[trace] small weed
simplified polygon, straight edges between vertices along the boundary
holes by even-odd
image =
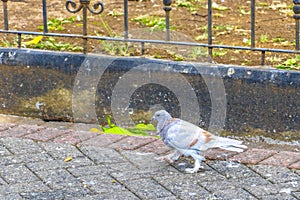
[[[212,54],[213,57],[221,57],[226,55],[227,53],[227,51],[222,49],[223,50],[214,50]]]
[[[299,55],[294,58],[288,59],[281,64],[280,64],[275,68],[282,69],[295,70],[299,70],[300,68],[300,55]]]
[[[107,16],[111,16],[116,17],[122,16],[125,14],[115,9],[112,10],[110,10],[107,14]]]
[[[258,2],[258,6],[262,7],[266,7],[269,6],[268,3],[264,2]]]
[[[205,57],[203,56],[207,57],[208,55],[208,53],[206,49],[201,47],[197,47],[193,48],[190,55],[188,56],[192,59],[197,59],[201,57]]]
[[[174,60],[177,61],[184,61],[185,60],[183,56],[179,54],[174,54],[173,57],[174,55]]]
[[[281,43],[287,41],[285,39],[280,36],[275,38],[274,39],[273,37],[271,41],[277,43]]]
[[[128,44],[124,43],[121,44],[120,42],[106,41],[102,40],[101,42],[100,40],[101,48],[101,49],[110,55],[115,55],[128,56],[131,54],[129,50]],[[99,15],[100,21],[103,26],[109,34],[110,37],[117,37],[117,35],[111,28],[103,19],[101,15]]]
[[[131,20],[138,22],[146,26],[151,27],[151,31],[165,30],[166,28],[166,21],[164,17],[152,16],[146,15],[142,15],[137,17]],[[169,29],[174,30],[174,27],[172,26],[169,27],[171,28]]]
[[[192,4],[190,2],[186,1],[182,1],[180,0],[177,5],[178,7],[182,7],[191,8],[192,6]]]
[[[108,115],[107,118],[107,126],[105,126],[99,125],[100,129],[96,128],[91,128],[90,131],[92,132],[96,132],[102,134],[114,134],[118,135],[137,136],[150,136],[149,133],[152,132],[154,132],[156,130],[154,126],[151,124],[137,124],[136,126],[127,128],[124,128],[116,125],[111,122],[111,116]],[[151,136],[152,137],[159,138],[159,136]]]
[[[194,6],[191,2],[185,1],[180,0],[177,4],[177,7],[183,7],[187,8],[188,11],[192,12],[197,10],[195,6],[195,4]]]
[[[4,47],[16,47],[17,45],[17,38],[11,41],[8,40],[4,38],[2,38],[1,41],[1,46]]]
[[[47,23],[49,31],[50,30],[61,31],[65,30],[64,24],[73,23],[76,21],[76,16],[73,16],[69,18],[55,18],[49,19]],[[39,31],[40,30],[44,30],[44,27],[42,26],[38,26]]]
[[[247,38],[243,38],[243,43],[250,46],[251,44],[251,40]]]
[[[22,39],[26,41],[22,43],[22,46],[29,48],[43,49],[61,51],[81,51],[84,49],[80,46],[74,46],[69,43],[61,42],[62,41],[57,42],[54,37],[44,37],[40,36],[34,37],[30,35],[24,35],[23,34]]]
[[[269,42],[268,41],[268,36],[266,35],[261,35],[260,38],[260,42],[263,43]]]
[[[230,8],[228,7],[222,6],[214,2],[212,4],[212,9],[214,10],[223,11],[230,10]]]
[[[208,35],[209,34],[205,33],[201,35],[200,35],[195,38],[195,40],[199,41],[202,40],[207,40],[208,39]]]
[[[213,30],[220,31],[229,31],[234,30],[234,26],[232,25],[213,25]]]
[[[246,9],[241,8],[240,7],[239,12],[243,15],[250,15],[252,13],[249,11],[244,10]]]
[[[224,16],[224,15],[219,13],[215,13],[214,15],[213,13],[213,17],[219,18],[223,18]]]

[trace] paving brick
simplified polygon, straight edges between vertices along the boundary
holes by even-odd
[[[76,168],[83,166],[92,165],[94,165],[94,163],[89,159],[85,157],[74,157],[76,158],[72,158],[72,160],[68,162],[65,162],[64,159],[60,159],[43,161],[30,163],[27,163],[26,166],[33,171],[53,170],[55,169]]]
[[[34,189],[36,191],[44,191],[49,190],[49,186],[48,188],[43,182],[39,180],[35,181],[33,181],[27,180],[29,181],[24,180],[24,181],[18,183],[6,185],[5,187],[0,187],[0,193],[15,193],[28,192],[33,190]]]
[[[109,193],[100,194],[96,195],[85,196],[82,198],[77,199],[80,200],[91,200],[110,199],[112,200],[117,199],[124,199],[133,200],[137,200],[141,199],[139,198],[129,191],[125,190],[123,191],[116,191]],[[75,199],[71,197],[70,200],[71,200]],[[67,197],[66,200],[69,200]],[[166,200],[170,200],[168,199],[163,199]]]
[[[30,134],[35,133],[44,129],[45,129],[44,127],[35,125],[22,125],[24,124],[16,126],[15,126],[1,132],[0,131],[0,136],[5,137],[22,137],[28,134]]]
[[[300,152],[292,152],[286,151],[282,151],[266,159],[259,163],[262,164],[269,165],[282,166],[286,167],[297,161],[300,161]]]
[[[32,153],[36,153],[43,152],[43,150],[37,143],[32,140],[28,139],[14,138],[9,137],[7,138],[0,138],[0,143],[8,149],[8,150],[14,154],[19,154]]]
[[[3,200],[25,200],[17,193],[1,193],[0,195],[0,199]]]
[[[44,143],[46,142],[40,142],[39,145],[46,150],[46,152],[50,155],[55,159],[59,159],[63,160],[69,156],[70,156],[73,158],[80,157],[84,157],[84,155],[74,146],[69,144],[65,144],[59,143],[50,142]]]
[[[112,149],[105,148],[92,146],[81,146],[80,149],[82,152],[97,164],[111,163],[115,163],[126,162],[128,161],[122,157],[116,150]]]
[[[215,149],[209,149],[203,152],[202,155],[206,158],[212,160],[226,160],[231,157],[239,153],[233,151],[229,151],[217,148],[213,148]]]
[[[4,166],[0,168],[1,175],[4,180],[10,184],[16,183],[35,181],[39,180],[28,168],[23,165],[10,165],[8,166]]]
[[[48,141],[62,135],[67,133],[71,131],[69,130],[61,130],[54,128],[49,128],[42,130],[38,132],[23,136],[26,138],[44,142]]]
[[[284,193],[286,196],[288,192],[289,193],[290,193],[299,189],[299,187],[300,181],[299,183],[296,181],[292,181],[294,182],[290,182],[275,184],[273,184],[269,182],[268,184],[258,185],[245,185],[244,188],[252,194],[256,196],[257,197],[261,198],[265,196],[274,195],[274,196],[277,194]]]
[[[5,185],[7,185],[7,181],[6,183],[0,176],[0,186]]]
[[[155,138],[147,137],[135,137],[131,136],[133,137],[127,137],[120,140],[108,146],[111,148],[112,148],[120,150],[134,150],[140,147],[150,143],[156,140]]]
[[[154,170],[154,171],[161,168],[164,168],[169,165],[168,164],[167,162],[160,162],[154,159],[158,155],[156,155],[152,153],[142,153],[134,151],[121,151],[121,154],[128,160],[140,169],[149,170]]]
[[[236,155],[230,158],[229,160],[238,162],[242,163],[251,164],[256,164],[263,160],[264,160],[277,153],[278,152],[274,150],[260,149],[252,148],[254,149],[250,149],[242,153]]]
[[[190,179],[184,175],[179,175],[177,176],[173,176],[155,177],[155,180],[170,191],[181,199],[185,199],[189,200],[190,199],[213,199],[214,196],[198,184],[199,180],[196,178],[190,178]]]
[[[0,166],[3,165],[7,165],[23,163],[31,163],[35,162],[46,161],[53,160],[49,154],[45,153],[29,153],[25,154],[15,155],[5,156],[0,158]]]
[[[66,133],[54,139],[53,142],[62,143],[66,143],[70,144],[75,145],[83,141],[96,137],[99,134],[97,133],[90,132],[84,131],[76,131],[72,130],[72,131]]]
[[[79,187],[73,187],[75,188],[61,189],[57,189],[45,191],[35,191],[25,192],[21,193],[22,197],[26,199],[35,200],[47,200],[51,199],[55,200],[62,199],[60,200],[73,199],[79,200],[81,199],[88,195],[92,195],[95,194],[88,189],[89,188]]]
[[[105,147],[122,139],[128,137],[123,135],[104,134],[103,134],[99,134],[99,135],[93,138],[87,140],[79,144],[85,146],[90,146]]]
[[[300,169],[300,161],[299,161],[297,162],[296,162],[288,166],[288,168],[295,169]]]
[[[143,152],[149,152],[154,153],[158,155],[165,154],[172,150],[172,149],[165,145],[161,140],[157,139],[156,140],[137,149],[138,151]]]
[[[58,169],[56,170],[51,170],[37,171],[36,174],[42,179],[44,183],[52,189],[61,189],[66,188],[81,187],[82,185],[80,181],[70,174],[67,170],[63,169]]]
[[[289,194],[284,193],[280,193],[280,194],[273,195],[263,196],[262,195],[261,200],[296,200],[298,199],[294,197]]]
[[[299,192],[295,192],[291,193],[297,198],[300,199],[300,191]]]
[[[2,157],[3,156],[12,155],[12,154],[8,149],[3,146],[0,146],[0,156]]]
[[[123,162],[119,163],[109,163],[105,164],[93,165],[78,167],[74,167],[66,169],[75,177],[80,177],[89,175],[93,175],[106,174],[116,172],[135,171],[136,171],[139,169],[131,163],[129,162]]]
[[[97,175],[83,176],[78,178],[82,183],[84,186],[89,188],[93,191],[100,194],[105,193],[112,193],[116,192],[127,191],[127,189],[121,184],[113,178],[106,174],[100,173]]]
[[[245,165],[231,161],[223,161],[215,162],[210,161],[206,162],[210,167],[222,174],[226,177],[229,178],[237,178],[254,177],[258,177],[259,175],[252,170],[250,169]]]
[[[9,129],[10,129],[14,127],[18,125],[17,124],[5,123],[0,123],[0,132],[0,137],[2,137],[2,133],[1,132],[2,132]]]
[[[162,186],[155,181],[155,180],[148,178],[143,178],[145,179],[141,179],[129,181],[124,181],[124,183],[126,186],[128,188],[136,194],[143,199],[154,199],[168,197],[174,196],[171,192],[167,190]],[[156,191],[154,192],[151,191]]]
[[[298,181],[300,180],[300,176],[295,172],[285,167],[268,165],[249,165],[249,167],[262,176],[267,180],[272,182],[273,183],[281,183]]]

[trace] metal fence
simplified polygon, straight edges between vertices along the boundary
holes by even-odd
[[[300,18],[300,0],[293,0],[293,8],[295,23],[295,49],[287,49],[265,48],[257,48],[255,40],[256,34],[255,20],[256,12],[256,0],[251,0],[251,13],[250,17],[251,23],[251,46],[237,46],[213,44],[213,29],[212,0],[207,0],[207,14],[208,18],[207,23],[207,30],[208,38],[207,43],[186,42],[174,41],[170,40],[170,16],[172,0],[163,0],[166,22],[165,40],[150,40],[130,38],[128,36],[129,29],[128,22],[128,0],[124,0],[124,34],[122,38],[108,37],[96,36],[87,34],[87,12],[90,12],[96,15],[102,14],[105,5],[101,2],[92,3],[90,0],[80,0],[76,2],[72,0],[67,0],[65,5],[67,10],[72,13],[82,12],[83,25],[82,34],[70,34],[52,33],[48,31],[47,21],[47,4],[46,0],[42,0],[43,26],[43,32],[22,31],[9,29],[9,15],[7,7],[8,0],[1,0],[3,4],[4,24],[4,29],[0,29],[0,33],[14,34],[18,35],[18,47],[21,48],[22,39],[21,35],[38,35],[45,36],[64,37],[81,38],[83,41],[82,45],[83,49],[83,53],[87,53],[88,40],[103,40],[110,41],[140,43],[143,51],[144,43],[175,45],[181,45],[208,48],[209,58],[208,62],[211,62],[213,48],[257,51],[261,53],[261,65],[265,65],[265,53],[268,52],[281,53],[296,54],[300,54],[299,36],[300,32],[299,20]]]

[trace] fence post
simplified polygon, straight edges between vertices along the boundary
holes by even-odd
[[[166,40],[169,41],[170,41],[170,18],[169,14],[172,9],[171,4],[172,4],[172,0],[163,0],[164,7],[162,8],[165,10],[166,26]]]
[[[48,33],[47,17],[47,11],[46,4],[46,0],[42,0],[43,14],[43,21],[44,33]]]
[[[300,35],[299,27],[300,11],[300,0],[293,0],[293,2],[295,5],[293,7],[294,14],[293,16],[295,20],[295,34],[296,46],[296,50],[299,50],[299,33]]]
[[[7,30],[8,30],[8,18],[7,5],[7,1],[9,0],[2,0],[3,4],[3,8],[4,18],[4,29]]]
[[[211,63],[212,63],[212,47],[209,46],[212,45],[212,0],[208,0],[208,31],[207,29],[208,33],[208,46],[209,44],[208,49],[208,62]]]
[[[255,0],[251,0],[251,48],[255,48],[255,11],[256,9],[255,4]]]
[[[102,2],[98,2],[92,5],[94,6],[91,7],[89,6],[90,2],[90,0],[80,0],[80,4],[77,8],[77,4],[71,0],[67,0],[66,3],[66,8],[69,12],[74,13],[75,13],[79,12],[82,8],[83,12],[83,53],[85,54],[87,50],[87,10],[88,10],[93,14],[100,14],[103,12],[104,8],[104,6]]]
[[[128,38],[128,0],[124,0],[124,39],[127,40]]]

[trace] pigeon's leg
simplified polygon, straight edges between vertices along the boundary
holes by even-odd
[[[188,173],[193,173],[197,172],[201,167],[203,170],[203,166],[201,166],[201,162],[205,160],[206,159],[202,156],[198,154],[191,154],[191,155],[194,159],[195,160],[194,167],[195,168],[188,168],[184,170]]]
[[[165,156],[163,156],[155,158],[157,160],[162,161],[166,161],[170,163],[172,163],[177,160],[178,160],[178,159],[182,154],[177,150],[174,151],[174,152]]]

